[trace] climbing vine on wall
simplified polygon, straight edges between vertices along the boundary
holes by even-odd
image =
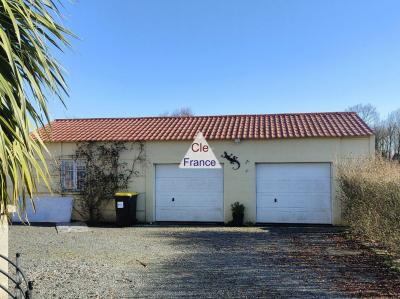
[[[86,142],[77,144],[77,150],[73,156],[65,157],[60,157],[59,169],[62,173],[62,162],[66,158],[81,162],[84,169],[80,184],[78,200],[75,200],[74,209],[82,218],[87,219],[89,223],[97,223],[102,220],[102,211],[107,204],[113,199],[115,192],[127,190],[129,183],[136,177],[140,175],[138,169],[140,169],[139,164],[145,162],[144,145],[140,142],[131,143],[115,142],[106,142],[102,143],[96,142]],[[125,152],[129,155],[122,161],[121,153]],[[60,184],[62,190],[63,187],[62,176]]]

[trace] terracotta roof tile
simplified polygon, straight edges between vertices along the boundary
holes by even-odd
[[[366,125],[356,113],[350,112],[332,112],[330,113],[308,113],[286,114],[206,116],[180,117],[152,117],[130,118],[103,118],[81,119],[58,119],[53,121],[46,127],[39,129],[39,133],[45,142],[109,141],[150,141],[173,140],[192,140],[199,130],[208,139],[214,140],[225,139],[231,140],[236,138],[245,139],[264,139],[318,137],[352,137],[373,135],[373,131]]]

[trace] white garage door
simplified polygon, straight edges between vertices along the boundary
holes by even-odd
[[[223,173],[222,169],[180,169],[176,164],[169,164],[167,165],[156,165],[156,221],[188,221],[221,222],[224,220],[223,213]]]
[[[283,164],[257,164],[256,168],[257,182],[257,222],[272,223],[312,223],[331,224],[331,172],[329,163],[285,163]]]

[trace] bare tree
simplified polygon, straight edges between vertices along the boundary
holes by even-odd
[[[392,132],[392,128],[389,124],[388,119],[381,120],[377,111],[376,107],[368,103],[369,104],[358,104],[347,108],[346,111],[352,112],[356,112],[365,123],[374,130],[375,136],[375,148],[378,153],[384,157],[391,158],[392,140],[393,133]]]
[[[399,109],[390,113],[387,120],[388,124],[389,134],[390,150],[391,158],[394,159],[398,159],[399,161],[400,155],[400,109]]]
[[[352,112],[356,112],[364,121],[364,122],[372,128],[374,128],[379,121],[379,114],[377,111],[376,107],[368,103],[369,104],[358,104],[347,108],[346,111]]]
[[[385,119],[379,120],[379,117],[375,107],[369,104],[365,105],[360,104],[349,108],[348,107],[347,111],[352,111],[357,112],[362,119],[370,126],[374,129],[375,137],[375,144],[376,152],[387,159],[398,160],[400,161],[400,109],[394,111],[389,114]]]
[[[160,115],[160,116],[164,116],[181,117],[190,116],[194,116],[194,114],[191,109],[192,108],[186,107],[181,107],[183,108],[175,109],[172,113],[166,112]]]
[[[389,148],[390,148],[388,140],[390,139],[390,134],[389,130],[387,126],[387,120],[384,120],[379,122],[376,126],[374,131],[375,135],[375,147],[377,152],[382,156],[386,158],[390,158],[390,152]]]

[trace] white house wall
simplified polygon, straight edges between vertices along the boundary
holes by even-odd
[[[242,142],[207,140],[224,169],[224,218],[227,223],[231,218],[230,204],[239,201],[245,205],[245,221],[256,222],[256,163],[319,162],[327,162],[332,163],[339,159],[353,156],[368,155],[374,155],[374,136],[362,138],[318,138],[296,139],[258,140],[242,140]],[[137,219],[142,222],[152,222],[155,218],[155,164],[179,163],[185,154],[192,141],[160,141],[158,142],[145,142],[145,149],[146,162],[139,169],[140,175],[134,179],[129,186],[129,191],[135,191],[140,193],[137,211]],[[76,147],[76,143],[50,143],[48,147],[53,158],[74,154]],[[340,203],[334,198],[337,187],[335,181],[332,181],[333,219],[334,224],[340,224]],[[237,156],[242,166],[237,170],[233,170],[231,164],[220,156],[225,152]],[[114,206],[112,201],[104,210],[105,220],[112,221],[115,217]],[[121,154],[122,161],[131,163],[138,152],[128,151]],[[57,171],[52,175],[54,190],[59,186],[59,175]],[[41,188],[42,194],[48,194],[45,188]],[[335,168],[332,166],[332,176],[335,176]],[[78,214],[74,214],[74,218],[78,218]],[[54,161],[49,156],[49,162]]]

